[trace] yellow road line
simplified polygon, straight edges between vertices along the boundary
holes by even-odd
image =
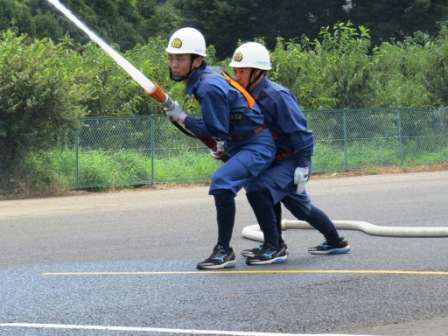
[[[249,275],[260,274],[368,274],[385,275],[389,274],[398,275],[448,275],[448,272],[440,271],[417,271],[395,270],[214,270],[207,270],[203,271],[175,271],[153,272],[149,271],[145,272],[111,272],[46,272],[41,274],[45,276],[83,276],[106,275],[178,275],[199,274],[203,275],[218,274],[245,274]]]

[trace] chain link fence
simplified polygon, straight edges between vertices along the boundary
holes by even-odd
[[[142,116],[85,118],[81,120],[78,131],[68,131],[61,135],[58,147],[28,154],[18,161],[10,151],[4,126],[0,123],[0,188],[3,192],[15,190],[26,185],[28,189],[44,185],[50,188],[84,189],[89,188],[110,188],[171,182],[208,181],[212,173],[221,163],[212,159],[207,148],[197,139],[185,136],[163,116],[159,115]],[[357,169],[369,167],[424,165],[448,162],[448,108],[442,108],[434,111],[407,109],[376,108],[372,109],[328,110],[306,111],[309,128],[313,130],[316,141],[313,168],[314,173]]]
[[[8,192],[8,187],[10,184],[10,180],[11,170],[10,163],[12,160],[9,149],[6,133],[5,123],[0,122],[0,194]]]

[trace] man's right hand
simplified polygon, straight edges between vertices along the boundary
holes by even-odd
[[[174,103],[174,107],[170,109],[168,109],[164,108],[165,115],[168,117],[170,121],[174,121],[175,122],[180,121],[184,122],[184,121],[186,117],[187,116],[183,110],[182,106],[176,101]]]
[[[216,150],[212,150],[211,148],[210,152],[211,154],[214,159],[219,160],[225,161],[227,157],[227,152],[224,146],[224,141],[217,141],[216,146]]]

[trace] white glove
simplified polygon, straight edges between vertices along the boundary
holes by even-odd
[[[302,194],[305,189],[305,186],[308,180],[309,171],[309,167],[298,167],[295,169],[294,176],[294,184],[297,185],[297,194]]]
[[[212,150],[210,150],[210,152],[213,158],[217,160],[221,160],[224,155],[228,155],[224,146],[224,141],[217,141],[216,146],[216,151]]]
[[[184,122],[184,121],[186,117],[187,116],[183,110],[182,106],[176,101],[174,103],[174,107],[173,107],[170,109],[164,108],[165,115],[168,117],[170,121],[180,121]]]

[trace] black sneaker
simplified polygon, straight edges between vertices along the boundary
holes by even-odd
[[[241,251],[241,255],[247,258],[252,258],[259,252],[260,252],[263,247],[263,245],[260,245],[256,247],[251,249],[245,249]],[[284,247],[285,251],[287,251],[287,247],[286,243],[282,242],[284,243],[280,244]]]
[[[318,246],[309,248],[308,251],[311,254],[317,255],[338,254],[345,254],[349,252],[350,250],[350,246],[346,240],[342,237],[341,236],[341,240],[336,244],[331,245],[326,242],[326,241]]]
[[[213,250],[211,256],[204,261],[197,264],[197,269],[215,269],[235,267],[236,263],[236,258],[234,252],[232,248],[226,249],[222,246],[216,245]]]
[[[258,265],[278,263],[284,263],[287,259],[287,254],[286,250],[284,246],[276,247],[268,243],[263,245],[261,250],[253,257],[246,259],[246,265]]]
[[[244,257],[248,258],[252,258],[259,252],[260,252],[263,246],[264,245],[260,245],[256,247],[251,249],[245,249],[241,251],[241,255]]]

